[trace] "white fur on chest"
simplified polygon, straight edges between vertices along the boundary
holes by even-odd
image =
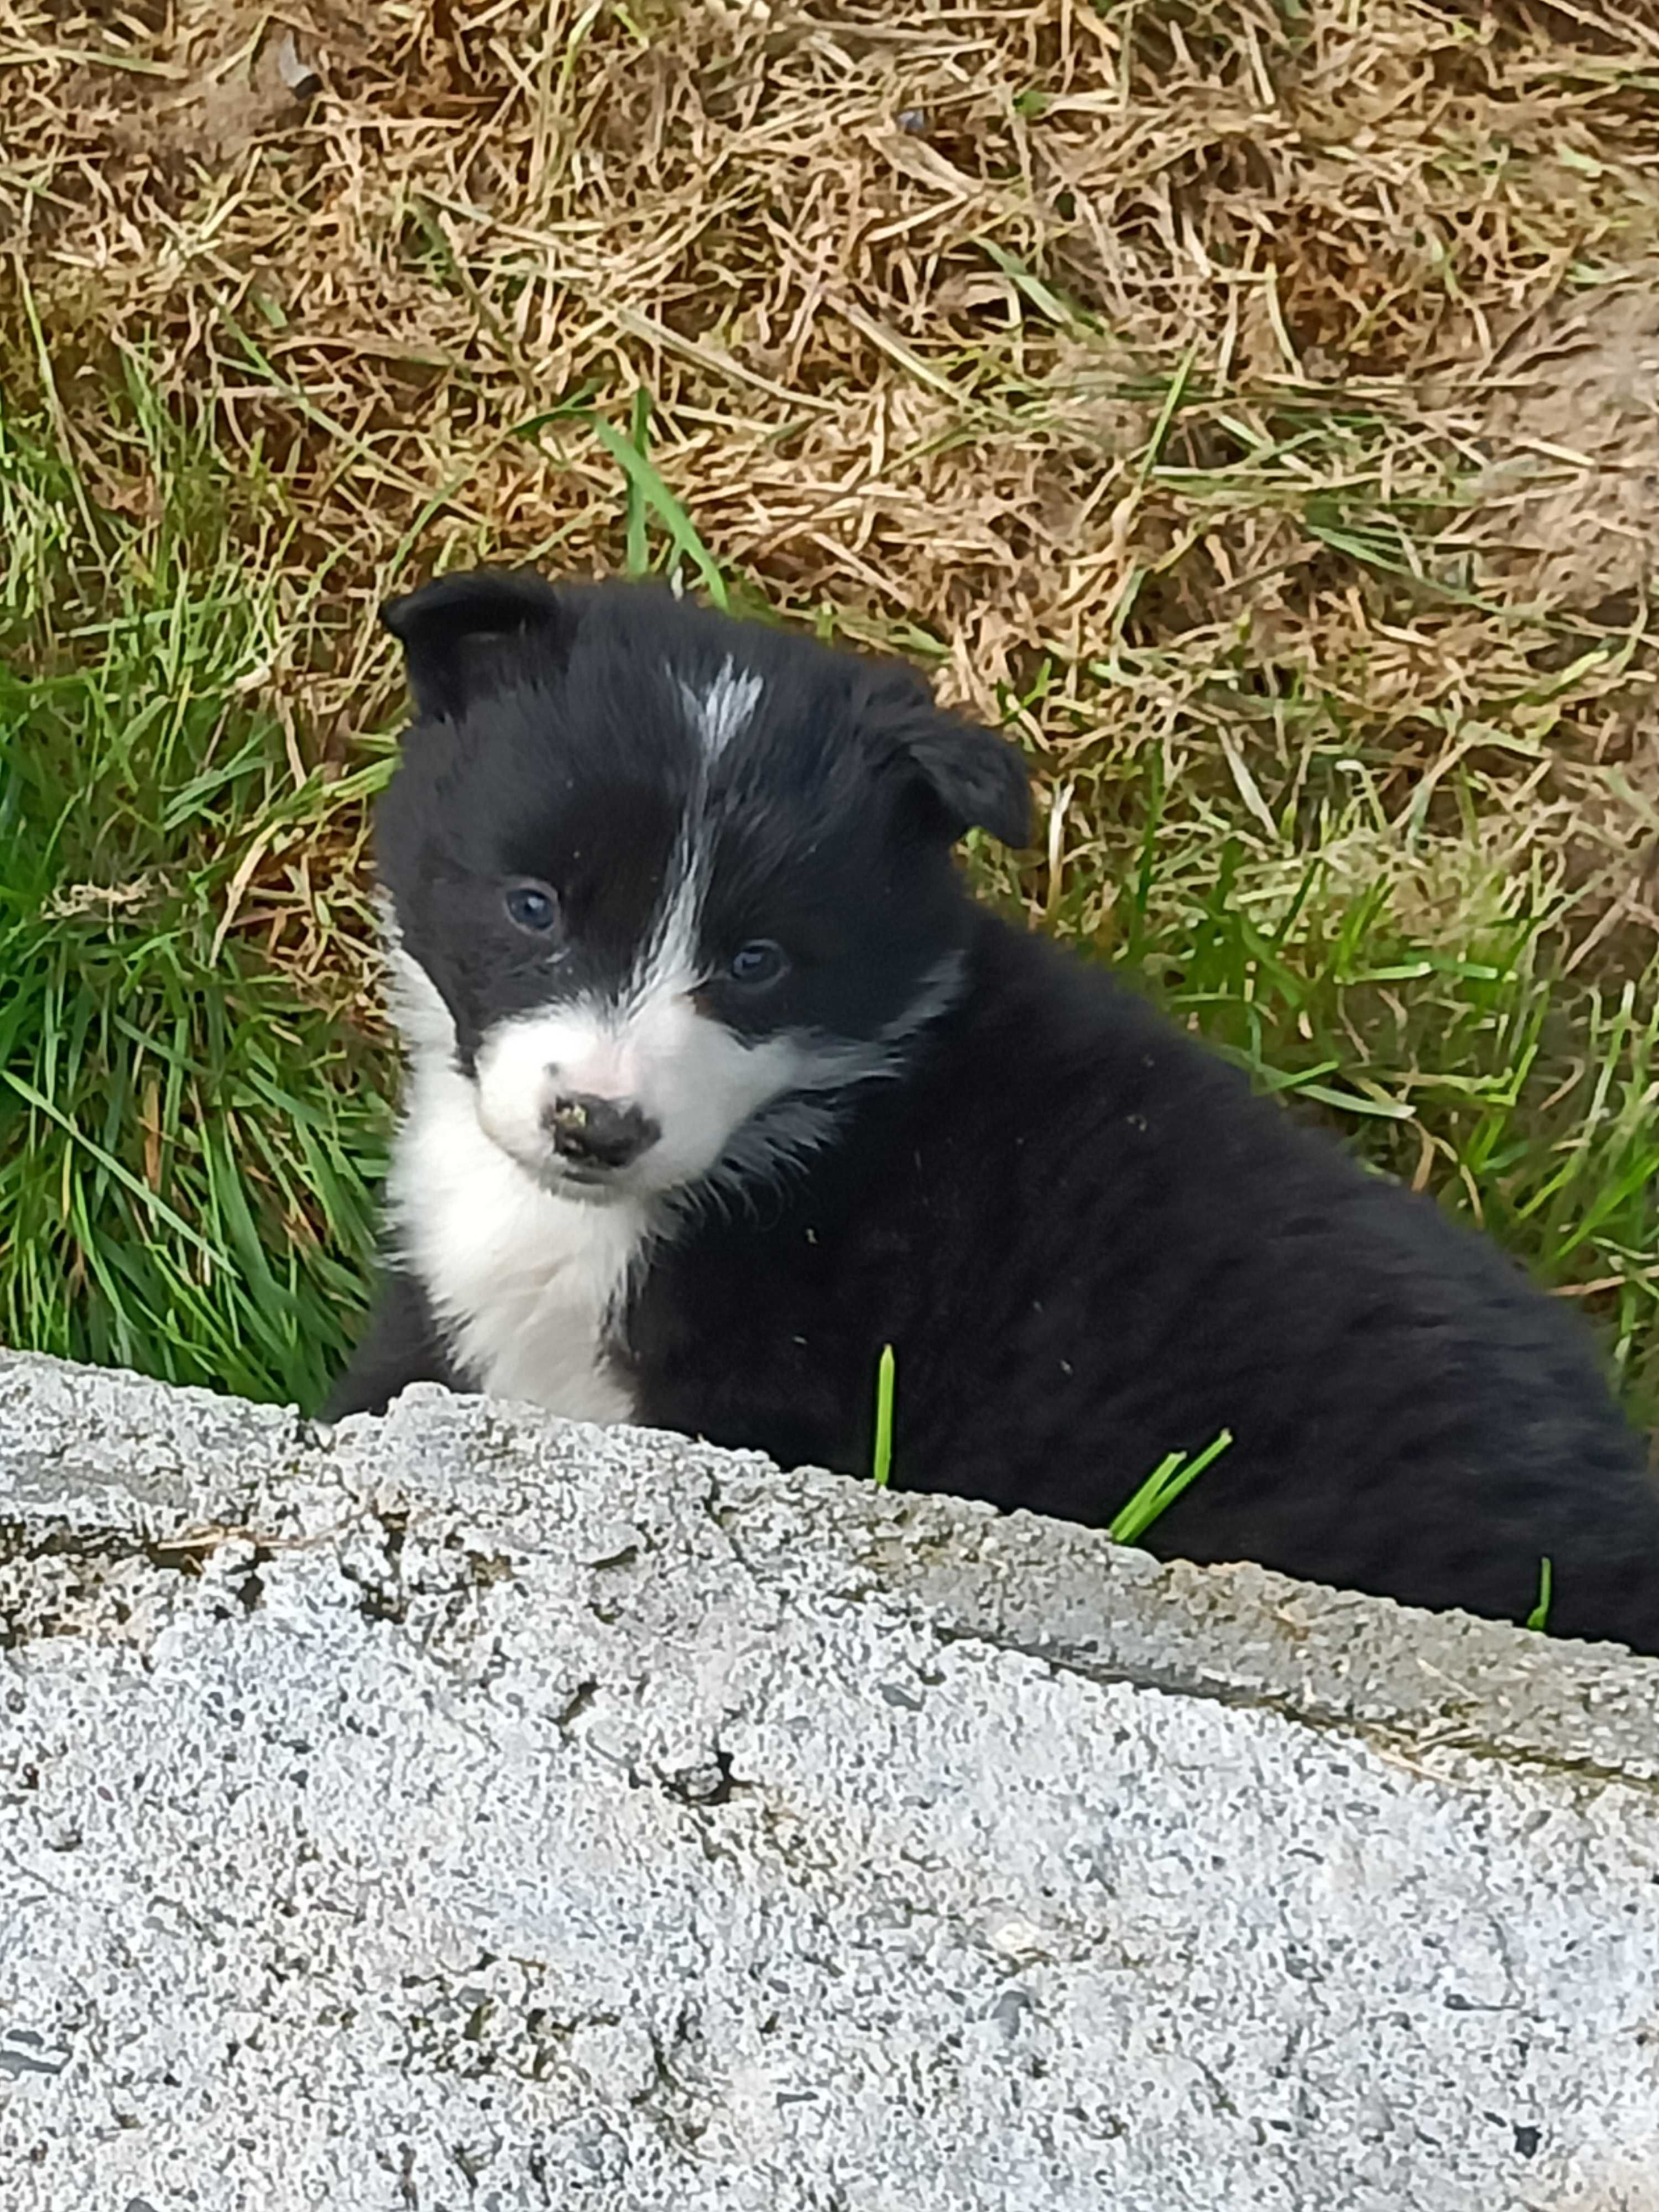
[[[411,1071],[406,1111],[394,1151],[389,1190],[400,1253],[427,1289],[453,1354],[487,1394],[534,1402],[568,1418],[608,1424],[633,1418],[632,1395],[605,1353],[606,1325],[618,1310],[647,1232],[643,1210],[630,1202],[597,1204],[552,1195],[488,1138],[478,1125],[472,1088],[455,1069],[424,1055]]]

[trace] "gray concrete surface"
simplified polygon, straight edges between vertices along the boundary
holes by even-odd
[[[327,1435],[279,1412],[0,1354],[0,2203],[5,2212],[502,2211],[523,2206],[760,2212],[1111,2208],[1111,2212],[1659,2212],[1659,1665],[1234,1572],[1165,1569],[1080,1532],[805,1477],[642,1432],[597,1432],[430,1391]]]

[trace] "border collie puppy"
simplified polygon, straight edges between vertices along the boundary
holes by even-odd
[[[703,609],[647,585],[550,586],[532,575],[453,574],[391,605],[417,713],[377,823],[395,1005],[410,1068],[390,1186],[391,1255],[374,1321],[327,1413],[376,1410],[417,1378],[532,1401],[577,1419],[644,1423],[849,1473],[870,1467],[878,1356],[896,1349],[896,1479],[1103,1526],[1165,1454],[1234,1440],[1148,1534],[1159,1554],[1238,1561],[1418,1604],[1522,1620],[1553,1561],[1553,1631],[1659,1650],[1659,1498],[1580,1320],[1535,1290],[1498,1250],[1253,1095],[1235,1071],[1097,971],[973,903],[951,853],[969,825],[1012,842],[1029,825],[1024,768],[1006,742],[940,709],[919,675]]]

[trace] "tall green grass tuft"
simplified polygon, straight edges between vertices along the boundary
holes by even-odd
[[[1229,1449],[1234,1440],[1231,1432],[1224,1429],[1198,1454],[1190,1456],[1178,1450],[1167,1455],[1143,1481],[1108,1524],[1108,1534],[1115,1543],[1133,1546],[1193,1483]]]
[[[313,836],[352,792],[293,770],[270,702],[270,672],[295,611],[274,599],[283,518],[280,485],[241,482],[234,514],[211,448],[168,417],[136,380],[113,398],[134,479],[153,489],[137,516],[102,506],[52,432],[50,410],[0,407],[0,1341],[263,1397],[313,1401],[359,1315],[374,1232],[373,1185],[386,1131],[385,1073],[326,996],[270,962],[232,925],[231,894],[246,889],[253,848]]]

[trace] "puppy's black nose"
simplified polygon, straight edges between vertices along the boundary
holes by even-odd
[[[633,1105],[580,1093],[556,1098],[544,1115],[544,1124],[551,1133],[556,1152],[575,1165],[616,1169],[628,1165],[659,1138],[660,1126]]]

